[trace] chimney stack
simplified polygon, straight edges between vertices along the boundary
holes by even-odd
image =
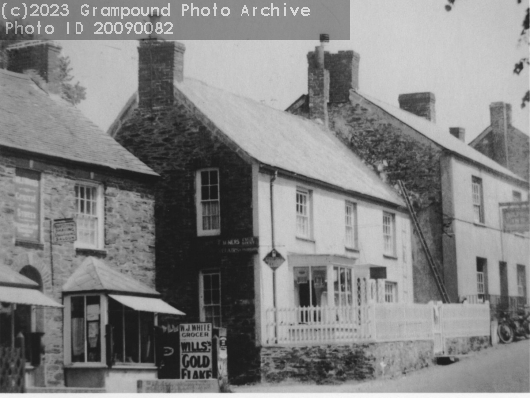
[[[184,78],[184,56],[185,48],[184,44],[174,41],[166,41],[154,39],[141,40],[138,48],[139,56],[138,92],[139,98],[139,108],[148,109],[157,109],[170,106],[174,103],[174,81],[181,82]]]
[[[432,122],[436,122],[435,111],[435,96],[433,93],[425,92],[423,93],[417,93],[403,94],[399,95],[398,99],[400,108],[416,115],[424,118]]]
[[[457,138],[463,142],[465,142],[465,129],[460,127],[450,127],[449,130],[450,134]]]
[[[7,70],[18,73],[22,73],[30,71],[35,71],[46,83],[46,87],[49,92],[56,93],[60,93],[59,68],[59,63],[61,47],[55,43],[50,41],[29,41],[18,43],[7,48],[8,65]]]
[[[491,147],[492,159],[498,163],[506,167],[508,166],[508,152],[507,145],[508,137],[507,139],[508,130],[511,125],[512,113],[511,105],[501,102],[490,103],[490,112],[492,135]]]
[[[329,72],[325,68],[325,54],[324,49],[325,43],[329,42],[329,35],[325,34],[320,34],[320,46],[316,47],[314,52],[310,52],[307,56],[308,60],[308,84],[309,106],[309,115],[311,119],[316,119],[322,121],[325,126],[328,127],[328,111],[327,106],[329,99],[329,88],[330,80]]]

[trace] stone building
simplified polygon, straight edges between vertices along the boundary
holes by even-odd
[[[259,379],[264,359],[270,357],[270,347],[281,340],[291,351],[287,354],[296,357],[296,338],[288,331],[276,333],[270,322],[275,308],[291,316],[289,329],[303,331],[312,311],[319,311],[314,319],[321,330],[326,313],[332,325],[356,314],[352,308],[365,302],[372,293],[385,302],[412,302],[410,221],[403,200],[324,126],[209,86],[184,76],[184,46],[177,42],[146,40],[139,44],[139,90],[129,101],[108,132],[118,141],[162,176],[156,190],[157,286],[167,301],[186,312],[186,321],[204,321],[228,328],[228,374],[234,383]],[[274,272],[263,260],[281,256],[286,262]],[[379,283],[369,285],[370,277],[382,270]],[[353,331],[353,319],[348,327]]]
[[[153,185],[158,177],[156,173],[101,131],[72,106],[57,95],[56,65],[60,50],[53,42],[27,42],[8,49],[10,70],[0,70],[0,219],[1,227],[0,264],[0,345],[13,346],[15,336],[22,331],[27,343],[26,356],[28,360],[26,371],[28,387],[85,387],[104,388],[108,391],[136,391],[136,378],[156,378],[153,342],[153,325],[156,321],[156,312],[178,312],[158,299],[160,295],[155,289],[155,237]],[[40,334],[42,338],[43,356],[30,343]],[[139,313],[138,297],[153,305]],[[49,299],[35,300],[35,289]],[[20,73],[26,70],[38,71],[30,76]],[[59,224],[62,219],[62,233],[52,225]],[[113,332],[113,343],[109,339],[110,328]]]
[[[446,132],[436,126],[435,95],[429,92],[404,94],[398,97],[399,107],[387,104],[362,92],[359,87],[359,54],[352,51],[340,51],[333,54],[324,51],[324,68],[313,62],[315,52],[308,53],[308,95],[303,95],[286,110],[303,117],[329,120],[330,126],[350,147],[357,154],[373,167],[382,170],[392,185],[402,180],[408,190],[428,245],[451,301],[457,302],[465,297],[478,299],[527,301],[529,244],[527,235],[507,230],[505,221],[501,216],[501,209],[516,201],[528,201],[528,182],[520,155],[516,153],[517,162],[505,163],[493,160],[464,143],[464,128],[452,128]],[[418,237],[415,232],[413,242],[413,262],[414,298],[417,303],[443,299]],[[486,137],[494,136],[500,126],[509,127],[502,137],[518,137],[522,134],[511,126],[509,105],[492,104],[492,126],[482,134]],[[508,138],[504,141],[509,149],[507,158],[512,160],[513,142]],[[316,51],[325,45],[325,36]],[[525,152],[525,146],[521,145],[519,150]],[[324,79],[314,78],[320,74]]]
[[[512,125],[511,105],[501,102],[495,102],[490,105],[490,116],[491,124],[479,135],[475,139],[471,141],[469,145],[528,181],[530,178],[530,141],[530,137]]]

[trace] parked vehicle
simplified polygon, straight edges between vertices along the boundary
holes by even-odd
[[[506,311],[500,314],[498,328],[498,335],[501,342],[507,344],[512,342],[515,337],[530,339],[530,313],[527,311],[520,311],[514,315]]]

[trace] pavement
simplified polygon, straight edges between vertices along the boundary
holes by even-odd
[[[458,358],[458,361],[447,365],[435,365],[404,375],[389,379],[380,379],[363,382],[350,381],[339,385],[320,385],[305,383],[286,382],[277,384],[269,384],[265,383],[242,386],[232,386],[232,391],[238,393],[305,393],[309,392],[324,393],[397,393],[416,392],[431,393],[440,392],[444,393],[485,392],[530,392],[530,340],[522,340],[506,345],[502,344]]]

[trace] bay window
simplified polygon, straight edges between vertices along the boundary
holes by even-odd
[[[76,296],[71,298],[70,313],[71,337],[71,358],[72,362],[101,362],[101,307],[100,296]]]

